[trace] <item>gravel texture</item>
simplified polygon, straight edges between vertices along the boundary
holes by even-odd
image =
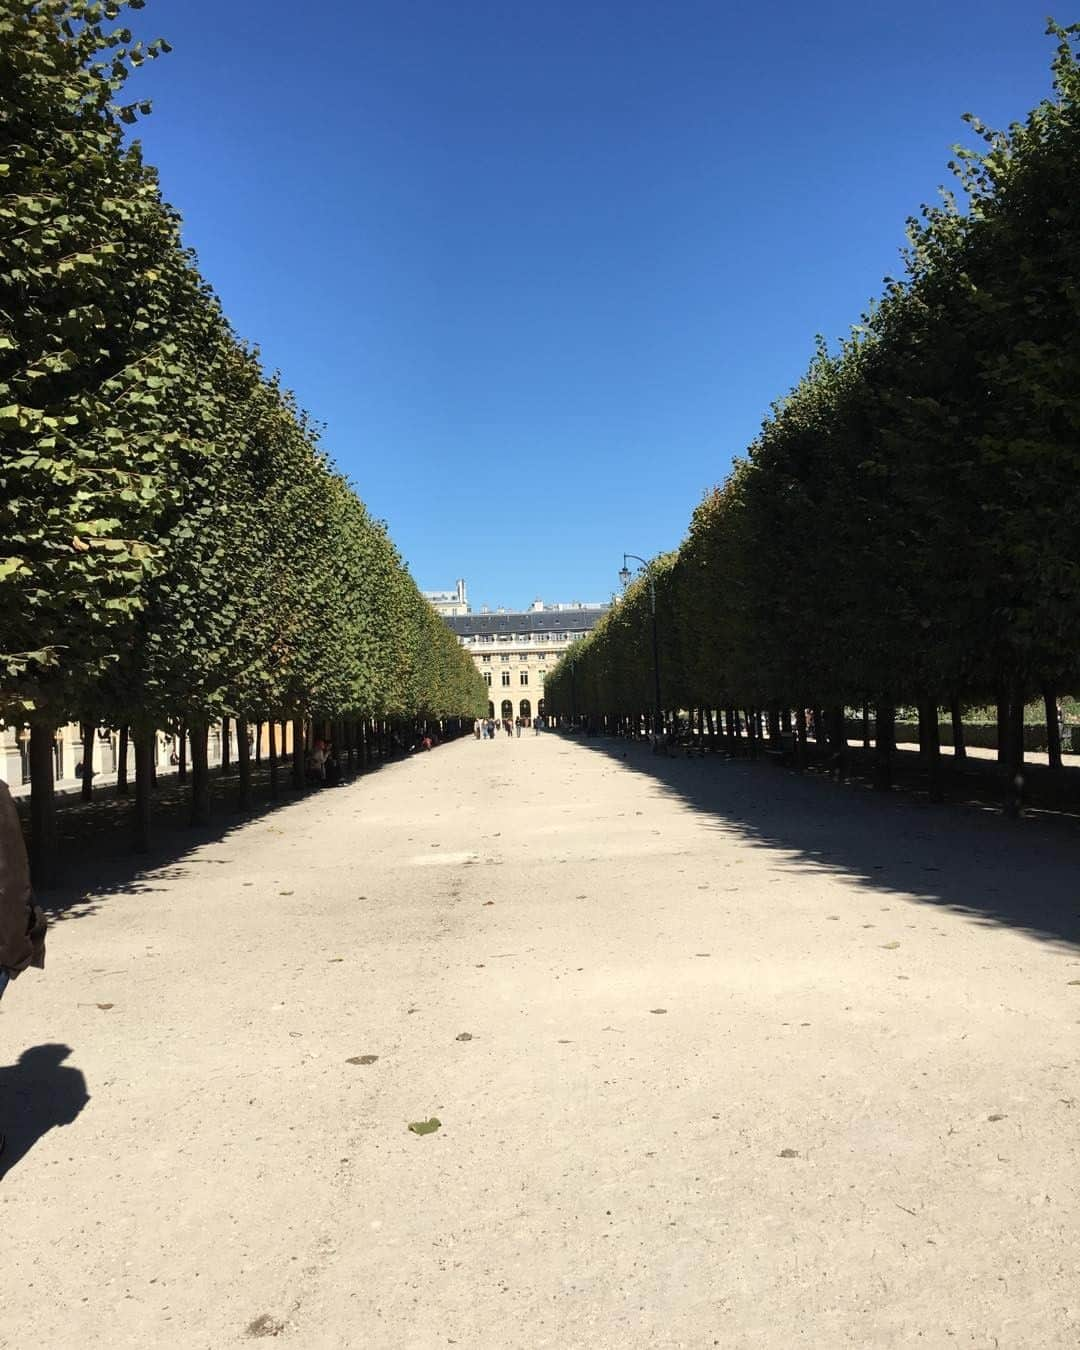
[[[308,1350],[720,1347],[1075,1347],[1080,1344],[1080,844],[1073,828],[913,803],[756,764],[656,759],[640,747],[532,735],[452,744],[254,819],[68,911],[50,933],[48,970],[23,975],[0,1004],[0,1127],[9,1134],[0,1198],[4,1275],[0,1345],[38,1350],[232,1347],[270,1338]]]

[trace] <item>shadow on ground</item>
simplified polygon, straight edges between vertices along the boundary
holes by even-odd
[[[975,806],[931,804],[900,793],[876,793],[860,780],[838,782],[821,775],[803,775],[767,762],[714,758],[674,759],[653,755],[647,745],[611,738],[582,740],[583,747],[623,763],[633,772],[647,776],[711,821],[712,827],[736,834],[752,846],[787,852],[796,867],[810,866],[841,875],[878,892],[901,894],[960,913],[979,923],[1008,926],[1046,940],[1080,946],[1080,834],[1075,819],[1044,817],[1012,821],[997,812]]]
[[[189,857],[199,846],[220,842],[254,819],[280,814],[287,816],[289,809],[315,791],[335,792],[339,788],[292,789],[287,766],[282,766],[277,796],[272,795],[266,768],[254,772],[250,804],[241,810],[237,804],[238,784],[235,776],[211,776],[211,820],[207,826],[190,826],[190,784],[168,779],[154,793],[152,846],[148,852],[132,852],[134,797],[118,795],[112,786],[99,791],[89,804],[74,796],[57,800],[58,846],[53,875],[46,887],[37,887],[37,898],[53,923],[94,915],[111,894],[140,894],[166,890],[168,882],[188,874],[192,866],[214,866],[214,860]],[[395,760],[376,761],[360,775],[344,778],[342,786],[370,776]],[[30,804],[25,798],[17,804],[25,818]]]
[[[4,1135],[4,1146],[0,1154],[0,1181],[6,1177],[43,1136],[55,1127],[71,1124],[90,1099],[82,1071],[62,1063],[72,1052],[69,1046],[54,1043],[35,1046],[24,1051],[15,1065],[0,1068],[0,1135]]]

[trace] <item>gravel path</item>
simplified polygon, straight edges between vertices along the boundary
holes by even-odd
[[[0,1126],[10,1134],[0,1195],[4,1274],[0,1345],[47,1350],[242,1346],[272,1335],[303,1350],[586,1347],[1075,1347],[1080,1344],[1080,841],[1073,830],[915,804],[754,764],[657,760],[637,748],[526,735],[518,741],[461,742],[289,805],[69,913],[52,930],[47,972],[22,976],[0,1004]],[[420,1136],[406,1126],[435,1117],[442,1128]]]

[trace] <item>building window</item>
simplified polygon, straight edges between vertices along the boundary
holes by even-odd
[[[488,671],[484,673],[484,677],[486,685],[490,688],[492,681],[491,673],[492,672]]]
[[[531,717],[531,706],[530,701],[526,699],[521,699],[519,706],[520,717],[527,722]]]
[[[544,685],[545,675],[545,670],[540,670],[537,672],[538,676],[538,682],[540,685]]]
[[[519,681],[521,686],[527,686],[529,683],[529,674],[527,670],[522,670],[520,673],[520,677]]]
[[[543,652],[539,654],[539,660],[542,662],[546,661],[546,656],[547,654]]]
[[[529,658],[528,654],[523,653],[519,655],[519,660],[524,662],[528,660]]]
[[[502,671],[502,686],[507,687],[511,684],[510,671]]]
[[[483,663],[490,663],[491,659],[490,655],[484,654],[481,659]]]
[[[510,655],[507,653],[503,653],[500,657],[501,662],[508,662],[510,659]]]

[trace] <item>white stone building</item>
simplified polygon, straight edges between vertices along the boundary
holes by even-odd
[[[552,669],[569,646],[589,632],[608,609],[607,605],[582,603],[547,605],[539,599],[525,612],[500,610],[446,616],[446,622],[472,657],[489,690],[489,716],[500,719],[522,720],[527,724],[544,713],[544,681],[547,671]]]

